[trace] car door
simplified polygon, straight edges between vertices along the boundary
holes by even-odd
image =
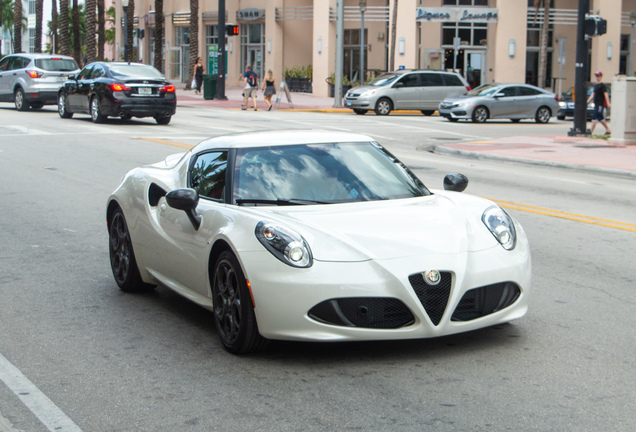
[[[419,109],[418,107],[420,103],[420,92],[418,78],[417,74],[413,73],[409,73],[402,76],[397,82],[393,84],[392,88],[394,105],[393,109]]]
[[[8,83],[10,78],[9,77],[10,64],[13,58],[12,56],[8,56],[0,60],[0,100],[6,101],[10,100],[9,97],[9,88]]]
[[[539,90],[528,87],[520,86],[519,89],[518,102],[519,114],[525,116],[530,117],[534,117],[539,106],[542,105],[541,97],[545,94],[539,91]]]
[[[157,253],[151,255],[147,265],[167,278],[202,295],[207,295],[207,285],[200,282],[206,279],[208,239],[215,234],[214,229],[203,232],[196,229],[184,211],[171,208],[163,197],[160,201],[157,216],[157,222],[159,226],[157,241],[152,247]],[[221,210],[225,202],[228,151],[215,151],[198,154],[188,170],[188,186],[196,190],[200,198],[196,212],[202,219],[201,227],[220,226],[222,222],[214,223],[215,219],[221,219]]]
[[[424,110],[436,110],[441,102],[446,97],[446,91],[443,79],[440,73],[429,72],[425,73],[419,73],[420,85],[420,103],[417,109]]]
[[[88,112],[88,98],[90,87],[90,77],[94,65],[90,64],[80,71],[80,72],[68,86],[69,92],[67,95],[67,102],[73,112]]]
[[[502,87],[498,92],[493,95],[493,99],[490,111],[490,118],[515,116],[519,114],[518,99],[518,86],[508,86],[506,87]]]

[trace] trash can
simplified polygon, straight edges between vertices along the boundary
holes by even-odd
[[[217,75],[205,74],[203,76],[203,93],[204,99],[208,100],[210,99],[214,99],[216,95],[217,85]]]

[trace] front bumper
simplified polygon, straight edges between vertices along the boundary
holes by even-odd
[[[420,256],[388,260],[376,260],[348,263],[315,261],[313,267],[306,269],[295,269],[280,263],[272,264],[272,260],[263,256],[264,252],[241,253],[240,258],[251,286],[259,330],[265,338],[289,340],[340,341],[430,338],[474,330],[510,321],[522,317],[528,310],[528,295],[531,288],[531,267],[529,247],[525,238],[520,238],[514,251],[506,251],[500,246],[483,251],[460,254]],[[397,328],[383,328],[351,325],[344,319],[337,325],[338,319],[316,319],[316,307],[333,299],[382,299],[401,304],[409,311],[413,319],[407,319]],[[507,307],[470,319],[458,320],[457,310],[468,291],[508,281],[518,288],[518,293]],[[411,283],[414,277],[420,277],[421,273],[432,268],[450,274],[451,279],[445,305],[439,306],[436,318],[428,305],[436,299],[424,300]],[[368,314],[366,303],[358,310],[362,314]]]
[[[363,109],[370,110],[374,109],[375,104],[375,100],[372,100],[368,98],[354,97],[345,97],[345,107],[353,109]]]
[[[439,114],[441,117],[457,119],[470,119],[472,115],[473,106],[448,107],[442,107],[441,104],[438,110]]]

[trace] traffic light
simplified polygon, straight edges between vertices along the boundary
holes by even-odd
[[[239,26],[237,25],[227,24],[226,27],[226,35],[229,36],[234,36],[239,35]]]
[[[584,27],[586,36],[597,36],[605,34],[607,31],[607,21],[599,16],[587,16],[585,19],[585,25]]]

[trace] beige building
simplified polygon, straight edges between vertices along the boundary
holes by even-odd
[[[578,0],[551,0],[547,77],[545,83],[538,83],[539,43],[543,12],[535,13],[532,0],[399,0],[395,9],[395,0],[367,0],[364,15],[364,68],[366,76],[388,70],[403,68],[457,69],[473,87],[486,82],[524,82],[564,91],[574,84]],[[260,77],[270,68],[280,80],[285,72],[311,71],[313,94],[326,97],[329,93],[328,79],[335,73],[337,0],[226,0],[226,23],[239,25],[239,35],[226,38],[227,68],[226,85],[234,86],[242,84],[240,78],[246,64],[251,64]],[[633,33],[636,22],[636,0],[590,0],[590,10],[607,20],[607,33],[589,39],[590,71],[602,70],[608,78],[618,74],[631,74],[635,70]],[[190,50],[189,44],[190,0],[164,1],[165,31],[164,74],[174,82],[189,82]],[[362,18],[358,0],[344,0],[344,82],[359,80]],[[199,55],[205,59],[206,73],[210,73],[216,59],[218,12],[218,0],[199,0]],[[135,0],[135,27],[144,30],[145,38],[135,40],[137,57],[150,64],[154,64],[154,0]],[[123,57],[123,35],[121,26],[117,26],[118,56]],[[120,0],[116,0],[117,22],[121,22],[123,12]]]

